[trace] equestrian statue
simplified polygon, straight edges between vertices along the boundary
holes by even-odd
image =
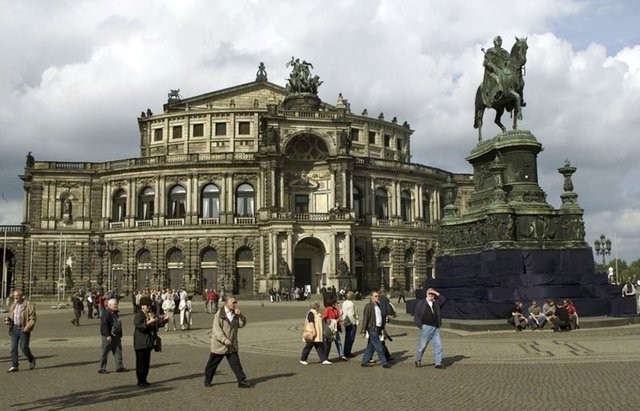
[[[502,46],[502,38],[498,36],[493,39],[494,46],[484,52],[484,63],[485,71],[483,81],[477,90],[475,100],[475,109],[474,128],[478,129],[478,139],[482,142],[482,129],[484,110],[489,107],[496,111],[495,123],[505,132],[506,128],[501,122],[501,117],[505,110],[511,113],[513,118],[513,130],[517,129],[517,120],[522,119],[522,107],[526,106],[523,97],[524,81],[523,77],[526,63],[527,38],[517,38],[509,54]]]

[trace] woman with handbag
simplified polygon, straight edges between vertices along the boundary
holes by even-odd
[[[145,387],[149,385],[147,378],[149,370],[151,350],[154,349],[158,335],[158,328],[165,324],[168,320],[167,316],[161,317],[156,315],[151,310],[151,299],[147,295],[140,298],[140,310],[134,314],[134,330],[133,339],[136,356],[136,369],[137,385],[140,387]]]
[[[299,363],[303,365],[308,365],[307,359],[313,347],[315,348],[322,364],[327,365],[332,364],[328,359],[324,349],[323,324],[322,316],[319,312],[320,308],[320,304],[315,300],[311,305],[310,309],[307,314],[303,334],[303,341],[305,345],[302,351]]]

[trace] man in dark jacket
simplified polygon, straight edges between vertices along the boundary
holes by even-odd
[[[118,303],[116,299],[110,299],[107,303],[107,308],[101,318],[100,328],[102,343],[102,349],[100,367],[98,372],[101,374],[109,374],[106,369],[108,357],[108,353],[112,351],[116,365],[116,372],[123,372],[127,370],[123,367],[122,352],[122,324],[119,316],[118,307]]]
[[[81,292],[77,291],[72,298],[72,306],[74,313],[74,319],[70,321],[74,326],[79,326],[79,320],[83,311],[84,311],[84,307]]]
[[[434,288],[428,288],[426,299],[419,301],[416,307],[414,315],[414,322],[420,329],[420,334],[417,346],[415,361],[415,367],[422,367],[422,358],[425,350],[429,342],[433,341],[435,368],[440,369],[447,368],[442,363],[442,355],[443,353],[440,334],[440,328],[442,324],[441,312],[441,308],[444,303],[445,298],[438,293]]]
[[[378,291],[374,291],[371,295],[371,301],[365,307],[363,311],[362,329],[361,334],[369,339],[362,360],[361,366],[365,367],[369,366],[369,361],[372,359],[374,350],[377,353],[383,368],[390,368],[380,337],[383,333],[386,320],[379,303],[380,295]]]

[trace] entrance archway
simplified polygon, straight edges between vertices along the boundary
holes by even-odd
[[[296,244],[294,252],[294,265],[293,270],[294,286],[302,288],[306,286],[311,286],[311,292],[316,292],[326,280],[326,273],[322,273],[326,251],[324,245],[318,238],[303,238]]]
[[[198,293],[205,289],[218,289],[218,254],[216,250],[210,246],[202,250],[200,258],[201,280],[200,288]]]
[[[185,286],[183,276],[184,278],[184,257],[182,251],[176,248],[172,248],[167,254],[167,272],[168,288],[175,289],[177,290]]]
[[[15,268],[15,257],[11,250],[2,248],[0,248],[0,283],[2,292],[2,296],[6,297],[10,297],[10,294],[14,278]]]
[[[234,275],[232,286],[233,294],[253,294],[254,290],[254,282],[253,273],[254,269],[253,252],[249,247],[241,247],[236,254],[236,269]]]

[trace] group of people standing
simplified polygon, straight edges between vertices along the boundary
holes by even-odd
[[[96,317],[100,318],[105,310],[106,301],[112,297],[111,293],[106,294],[96,291],[88,291],[84,292],[81,290],[77,290],[71,298],[71,304],[74,314],[74,316],[70,323],[76,326],[80,326],[80,319],[86,310],[87,319],[92,319]]]

